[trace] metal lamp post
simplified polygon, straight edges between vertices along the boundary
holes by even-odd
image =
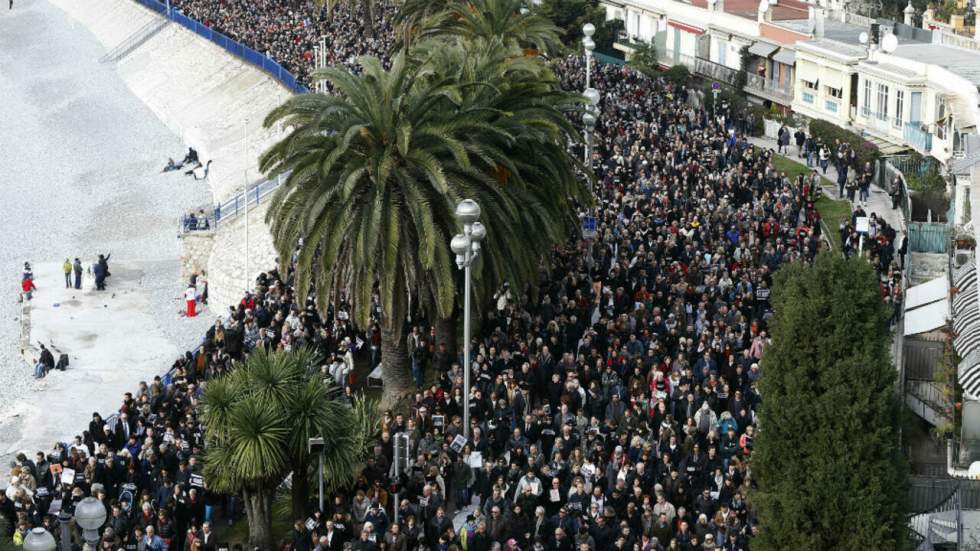
[[[585,145],[584,161],[587,165],[590,159],[591,151],[591,142],[592,134],[598,119],[598,105],[601,98],[599,91],[594,88],[589,87],[583,92],[583,96],[587,99],[586,110],[582,117],[585,133],[586,142]]]
[[[451,250],[455,253],[457,267],[464,270],[464,386],[463,393],[464,401],[463,436],[468,439],[470,435],[470,374],[471,370],[470,359],[470,320],[471,268],[473,260],[479,255],[480,243],[486,235],[486,231],[484,227],[479,221],[481,210],[478,204],[469,198],[459,202],[455,212],[456,218],[463,224],[463,233],[455,235],[451,241]]]
[[[586,89],[591,86],[590,80],[591,66],[591,61],[592,53],[596,45],[592,37],[596,30],[594,25],[590,23],[586,23],[582,28],[583,36],[584,34],[583,43],[585,51],[586,77]]]
[[[87,497],[79,502],[76,506],[74,516],[77,525],[81,527],[83,531],[83,539],[93,547],[97,544],[100,538],[98,530],[105,524],[107,516],[106,510],[103,504],[97,499],[93,497]]]
[[[43,528],[38,527],[30,530],[23,540],[23,551],[55,551],[57,545],[53,535]]]
[[[324,454],[325,444],[322,436],[308,439],[308,450],[311,455],[315,452],[318,456],[318,503],[321,514],[325,512],[324,481]]]

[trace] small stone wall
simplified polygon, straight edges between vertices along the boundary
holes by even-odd
[[[214,231],[196,231],[180,235],[182,249],[181,256],[181,266],[180,279],[182,284],[186,284],[194,273],[199,274],[207,270],[214,241]]]

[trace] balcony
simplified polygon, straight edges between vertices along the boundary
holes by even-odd
[[[739,71],[718,63],[699,57],[694,60],[694,71],[698,74],[706,78],[723,82],[729,85],[733,85],[737,82]]]
[[[774,101],[783,105],[788,105],[792,102],[794,94],[791,82],[787,83],[780,83],[777,81],[767,79],[755,74],[747,74],[745,90],[755,95]]]
[[[922,124],[917,122],[909,122],[904,125],[903,134],[904,142],[921,153],[928,154],[932,148],[932,134],[922,129]]]

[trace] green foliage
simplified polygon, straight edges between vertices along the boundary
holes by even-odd
[[[744,93],[738,92],[736,88],[723,83],[721,84],[718,95],[718,100],[719,104],[726,103],[732,107],[734,111],[741,111],[747,107],[747,101]],[[706,82],[702,90],[705,98],[705,106],[709,111],[713,109],[715,105],[715,97],[712,86],[712,82]]]
[[[677,64],[671,67],[662,73],[661,76],[676,85],[685,84],[689,83],[691,80],[691,74],[688,68],[684,65]]]
[[[291,471],[295,478],[306,479],[310,457],[308,446],[309,438],[322,437],[331,444],[325,448],[325,462],[332,488],[339,489],[352,485],[371,442],[376,436],[379,417],[374,402],[356,401],[353,408],[332,381],[324,381],[316,368],[319,363],[317,355],[306,349],[289,352],[270,352],[260,348],[253,352],[246,363],[237,366],[231,373],[209,381],[201,401],[207,447],[204,459],[204,475],[210,489],[222,492],[259,496],[271,502],[272,492]],[[248,507],[250,525],[269,527],[271,517],[253,518],[254,510]],[[293,502],[294,516],[303,514],[304,499]],[[304,486],[296,493],[301,497],[306,495]]]
[[[296,267],[296,290],[302,302],[312,291],[321,310],[342,295],[353,303],[354,321],[366,327],[374,294],[380,298],[386,405],[398,405],[411,388],[403,335],[409,300],[430,320],[452,317],[457,293],[454,260],[447,244],[461,229],[453,211],[462,198],[473,199],[482,206],[486,238],[473,274],[480,305],[506,280],[516,290],[536,289],[541,266],[556,243],[564,243],[577,227],[574,206],[592,202],[583,166],[563,146],[580,138],[569,117],[583,110],[584,97],[561,90],[552,70],[530,45],[552,49],[557,29],[542,15],[521,13],[521,0],[478,0],[448,3],[443,11],[423,17],[402,12],[403,22],[419,22],[411,41],[393,57],[390,70],[374,58],[362,58],[363,74],[353,75],[345,68],[327,68],[316,75],[330,82],[335,95],[306,94],[292,98],[266,118],[267,127],[280,122],[294,130],[260,157],[261,169],[269,175],[287,175],[267,211],[274,241],[282,255],[290,255],[303,240]]]
[[[876,146],[862,137],[856,134],[824,120],[814,119],[809,123],[809,133],[815,138],[832,147],[836,140],[843,142],[849,143],[856,153],[859,163],[863,165],[867,162],[875,163],[881,156],[880,152]]]
[[[660,76],[659,63],[656,48],[654,44],[646,42],[638,42],[634,44],[635,51],[630,55],[627,65],[637,71],[647,76],[652,78]]]
[[[946,189],[946,181],[941,172],[941,166],[935,158],[931,157],[926,157],[916,152],[912,152],[910,161],[908,165],[914,167],[919,167],[919,170],[914,170],[905,175],[908,188],[914,191],[925,192],[939,192],[944,193]]]
[[[544,0],[541,4],[534,8],[536,13],[548,18],[560,29],[560,37],[565,46],[581,51],[580,43],[583,37],[581,30],[584,24],[591,23],[597,28],[593,38],[597,46],[597,51],[610,52],[619,32],[624,29],[622,20],[613,20],[607,21],[605,9],[597,0]]]
[[[528,11],[523,7],[523,0],[468,0],[464,2],[447,2],[444,9],[422,20],[417,35],[417,39],[454,37],[470,40],[482,39],[487,41],[498,39],[509,45],[516,45],[523,48],[531,48],[546,53],[560,53],[562,45],[559,37],[561,30],[545,15],[541,15],[540,10]]]
[[[778,272],[773,292],[774,317],[771,346],[764,353],[759,391],[763,399],[760,432],[750,461],[759,488],[751,494],[762,528],[752,550],[819,549],[850,550],[901,549],[905,539],[906,467],[898,442],[899,407],[895,395],[895,373],[889,354],[888,314],[878,292],[877,277],[872,267],[861,258],[845,259],[833,253],[821,253],[812,266],[801,263],[790,264]]]

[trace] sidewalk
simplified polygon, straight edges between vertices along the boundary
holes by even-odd
[[[890,195],[874,183],[871,187],[868,203],[865,210],[868,215],[875,213],[879,219],[884,219],[891,227],[895,228],[898,236],[905,236],[906,226],[900,209],[892,209]],[[838,174],[832,163],[824,176],[832,183],[823,185],[825,196],[838,200],[838,190],[836,184]],[[777,146],[775,138],[761,137],[748,137],[748,141],[753,145],[762,148],[776,150]],[[791,154],[785,157],[790,160],[805,165],[805,160],[795,156],[796,147],[794,143],[790,148]],[[856,207],[852,201],[851,211]],[[830,228],[831,231],[836,231],[836,228]],[[817,167],[818,172],[823,172]]]

